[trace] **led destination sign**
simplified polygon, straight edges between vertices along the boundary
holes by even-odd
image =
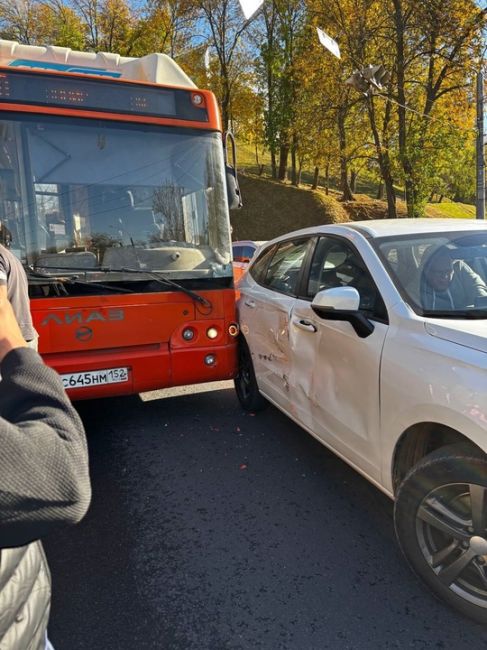
[[[39,74],[21,71],[0,72],[0,103],[16,103],[67,108],[90,111],[131,114],[155,117],[163,117],[202,122],[208,121],[207,110],[193,102],[193,92],[181,89],[170,89],[146,86],[141,84],[114,82],[103,78],[103,80],[65,77],[57,74]]]

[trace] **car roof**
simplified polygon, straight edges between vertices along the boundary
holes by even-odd
[[[294,231],[288,233],[272,240],[273,242],[288,238],[289,236],[332,233],[337,234],[352,234],[359,231],[367,239],[380,237],[434,233],[441,232],[487,230],[487,221],[472,219],[443,219],[429,218],[419,219],[401,218],[399,219],[387,219],[369,220],[322,225]]]
[[[263,244],[266,243],[266,240],[259,241],[251,240],[237,240],[239,241],[234,241],[232,242],[232,246],[254,245],[254,246],[258,247]]]

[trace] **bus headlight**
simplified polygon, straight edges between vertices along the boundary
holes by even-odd
[[[218,332],[217,328],[213,327],[210,327],[207,331],[206,333],[208,338],[211,339],[216,339],[218,336]]]

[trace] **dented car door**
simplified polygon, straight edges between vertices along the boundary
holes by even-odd
[[[383,316],[385,308],[373,281],[357,253],[348,243],[337,238],[320,238],[313,259],[305,295],[295,301],[290,318],[290,346],[292,361],[290,380],[295,412],[298,419],[322,441],[376,480],[380,478],[379,438],[380,424],[380,405],[379,400],[381,355],[388,327]],[[339,286],[355,286],[361,296],[361,310],[373,319],[374,330],[370,336],[361,339],[349,322],[322,319],[311,308],[311,300],[318,291]]]
[[[283,242],[276,247],[262,275],[258,277],[256,282],[250,278],[243,289],[239,303],[239,315],[242,332],[252,338],[252,354],[255,371],[259,378],[259,388],[266,396],[278,405],[293,410],[293,402],[289,398],[289,376],[291,364],[289,342],[289,323],[299,284],[304,261],[310,246],[310,237]]]

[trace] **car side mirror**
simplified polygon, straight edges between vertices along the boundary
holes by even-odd
[[[350,287],[337,287],[321,291],[316,294],[311,305],[312,310],[321,318],[325,320],[346,321],[350,323],[359,337],[365,338],[372,334],[375,329],[373,323],[369,320],[359,311],[360,299],[360,295],[356,288]]]
[[[229,209],[232,210],[241,208],[243,204],[237,176],[236,151],[236,146],[234,136],[229,130],[223,137],[224,154],[225,162],[226,184]],[[233,165],[228,162],[228,149],[229,145],[232,151]]]

